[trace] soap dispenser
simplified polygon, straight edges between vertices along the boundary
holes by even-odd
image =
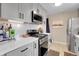
[[[9,29],[9,35],[10,39],[15,39],[15,29],[13,29],[11,23],[8,29]]]

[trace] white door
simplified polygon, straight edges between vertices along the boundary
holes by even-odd
[[[24,18],[27,22],[31,22],[31,15],[32,7],[32,3],[28,3],[26,4],[22,4],[22,13],[24,13]]]

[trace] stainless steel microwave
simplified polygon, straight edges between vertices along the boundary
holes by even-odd
[[[42,16],[38,14],[34,13],[34,12],[33,10],[31,14],[32,16],[32,22],[41,22],[42,24]]]

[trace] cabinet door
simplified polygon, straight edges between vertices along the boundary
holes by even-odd
[[[24,18],[27,22],[31,22],[31,17],[32,5],[31,3],[25,3],[27,4],[23,3],[22,6],[22,13],[24,13]]]
[[[24,14],[22,10],[23,10],[23,6],[21,5],[24,3],[18,3],[18,15],[19,13],[18,17],[19,15],[19,19],[24,19]]]
[[[31,22],[31,17],[32,5],[31,3],[19,3],[19,19],[26,20],[27,22]]]
[[[37,40],[33,42],[33,56],[38,56],[38,40]]]
[[[15,50],[10,52],[5,55],[7,56],[32,56],[33,52],[32,49],[32,45],[34,44],[31,43],[29,44],[28,44],[17,49],[15,49]]]
[[[1,3],[1,17],[8,19],[14,19],[14,20],[18,18],[18,3]]]
[[[79,57],[79,38],[75,38],[75,45],[74,50],[75,48],[75,52]]]

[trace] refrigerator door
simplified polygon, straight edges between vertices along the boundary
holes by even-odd
[[[74,41],[72,31],[72,21],[73,23],[72,19],[69,19],[67,23],[67,38],[68,50],[74,52]]]
[[[70,48],[70,39],[71,35],[70,37],[71,29],[71,20],[70,18],[67,22],[67,42],[68,50],[72,50]]]
[[[78,34],[79,28],[79,18],[72,18],[71,25],[71,30],[72,34]]]
[[[79,18],[73,18],[68,20],[68,22],[67,26],[68,24],[67,29],[67,36],[68,48],[70,51],[75,52],[75,39],[74,34],[78,34],[79,30]]]

